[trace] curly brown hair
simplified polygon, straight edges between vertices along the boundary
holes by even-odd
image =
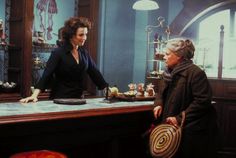
[[[65,20],[64,27],[62,29],[62,38],[64,42],[68,42],[69,44],[70,39],[74,36],[72,35],[76,35],[76,32],[78,28],[83,27],[81,28],[87,27],[85,28],[91,29],[92,24],[88,18],[84,17],[71,17],[71,18],[66,21]]]

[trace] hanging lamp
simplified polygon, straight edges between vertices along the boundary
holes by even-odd
[[[157,2],[153,0],[139,0],[134,3],[132,8],[135,10],[154,10],[159,8],[159,6]]]

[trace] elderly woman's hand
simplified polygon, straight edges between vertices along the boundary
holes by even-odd
[[[153,110],[154,116],[157,120],[158,116],[159,118],[162,112],[162,106],[156,106]]]
[[[166,123],[176,126],[178,125],[178,123],[176,117],[169,117],[167,118],[166,119]]]

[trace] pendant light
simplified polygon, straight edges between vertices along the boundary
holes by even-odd
[[[135,10],[154,10],[159,8],[159,6],[156,1],[152,0],[139,0],[134,3],[132,8]]]

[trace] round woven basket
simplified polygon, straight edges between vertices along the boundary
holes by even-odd
[[[178,149],[181,139],[181,127],[177,127],[169,124],[161,124],[157,126],[156,126],[151,133],[150,138],[150,149],[151,155],[155,158],[171,158],[175,154]]]

